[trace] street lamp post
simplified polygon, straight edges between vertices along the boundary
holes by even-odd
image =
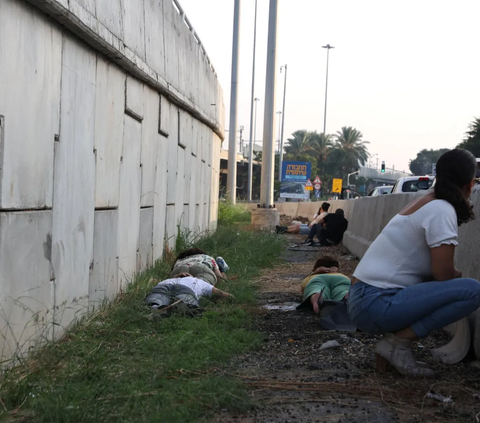
[[[257,0],[255,0],[255,8],[254,29],[253,52],[252,82],[251,95],[251,102],[250,125],[249,158],[248,173],[248,187],[247,192],[249,202],[252,200],[252,188],[253,158],[253,126],[253,122],[254,104],[256,109],[256,100],[259,100],[254,97],[255,80],[256,46],[256,39],[257,17]],[[256,122],[256,116],[255,119]]]
[[[278,137],[279,135],[278,142],[278,151],[280,154],[280,131],[281,119],[282,111],[277,111],[278,120],[279,126]]]
[[[280,72],[282,72],[283,67],[285,70],[284,87],[283,100],[282,117],[281,136],[280,145],[279,166],[279,181],[281,182],[282,167],[283,157],[283,149],[284,131],[285,109],[286,92],[287,76],[287,64],[284,64],[286,65],[280,67]]]
[[[329,59],[329,50],[333,48],[335,48],[329,44],[326,45],[321,47],[327,49],[327,58],[326,75],[326,79],[325,98],[324,117],[324,134],[326,134],[326,124],[327,104],[327,99],[328,83],[328,79]]]
[[[236,140],[238,109],[238,79],[239,63],[238,59],[239,55],[240,12],[240,0],[235,0],[234,11],[233,33],[232,52],[231,86],[230,110],[229,133],[228,171],[227,178],[227,197],[234,205],[236,202],[236,179],[237,174],[236,151]]]
[[[350,190],[350,188],[349,179],[351,175],[357,174],[361,171],[358,170],[358,171],[353,172],[347,175],[347,186],[348,190]],[[350,196],[349,191],[347,193],[347,198],[351,197]]]

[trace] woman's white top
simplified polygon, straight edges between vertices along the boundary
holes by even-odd
[[[168,285],[166,286],[173,285],[182,285],[191,289],[195,294],[198,298],[202,296],[211,296],[213,291],[213,286],[201,279],[199,279],[189,276],[191,277],[174,278],[168,279],[161,282],[157,284],[157,286]]]
[[[458,245],[458,228],[457,217],[454,207],[445,200],[432,200],[410,215],[395,215],[371,245],[355,270],[354,277],[363,282],[383,289],[396,288],[402,288],[433,279],[431,272],[431,254],[430,249],[445,244]]]

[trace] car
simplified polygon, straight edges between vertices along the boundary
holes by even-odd
[[[434,176],[426,175],[428,176],[419,176],[403,177],[397,180],[391,192],[393,194],[398,193],[402,193],[417,192],[423,190],[428,190],[433,184],[434,180]]]
[[[380,186],[375,188],[367,195],[373,197],[382,195],[389,194],[392,192],[393,186]]]

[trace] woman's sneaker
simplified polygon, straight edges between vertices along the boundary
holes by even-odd
[[[224,259],[221,257],[217,257],[216,260],[217,266],[218,264],[219,269],[222,273],[226,273],[229,269],[229,267],[226,263]]]

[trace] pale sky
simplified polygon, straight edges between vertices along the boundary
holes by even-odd
[[[323,131],[323,121],[325,90],[326,50],[320,47],[328,43],[336,47],[330,51],[327,118],[327,133],[335,133],[343,126],[353,126],[362,132],[365,140],[370,141],[369,151],[385,161],[388,168],[408,171],[408,164],[422,148],[452,148],[460,142],[474,116],[480,116],[480,65],[478,25],[480,0],[405,0],[398,2],[383,0],[279,0],[277,67],[288,64],[287,94],[285,118],[285,140],[296,130],[302,129]],[[202,41],[218,75],[224,94],[227,130],[230,101],[231,63],[234,0],[179,0],[182,6]],[[241,0],[241,9],[239,108],[239,125],[245,126],[244,139],[249,138],[254,8],[255,0]],[[266,56],[269,0],[258,0],[256,72],[255,96],[261,99],[258,107],[257,140],[263,139],[263,112],[265,92]],[[283,74],[277,73],[276,111],[282,110]]]

